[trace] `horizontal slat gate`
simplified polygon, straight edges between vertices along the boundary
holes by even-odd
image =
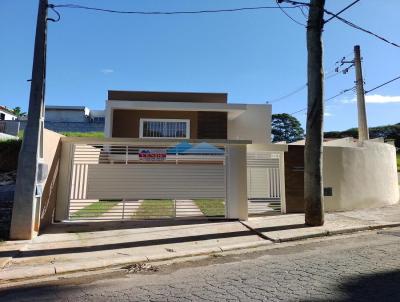
[[[70,189],[69,220],[101,220],[142,219],[184,218],[225,217],[226,213],[225,205],[226,187],[225,163],[226,156],[224,146],[218,146],[218,154],[168,154],[160,161],[142,161],[139,155],[140,150],[147,148],[165,153],[166,146],[161,146],[102,145],[74,144]]]
[[[225,197],[225,174],[223,165],[199,164],[198,165],[188,164],[169,165],[165,164],[155,164],[149,165],[143,164],[123,165],[125,166],[100,164],[98,165],[90,165],[88,169],[86,198],[91,199],[99,198],[104,199],[110,198],[159,199],[169,198],[174,199],[220,198]]]
[[[273,211],[277,212],[281,212],[280,183],[279,154],[268,152],[259,151],[257,152],[248,152],[247,157],[247,182],[249,206],[249,215],[265,214]]]

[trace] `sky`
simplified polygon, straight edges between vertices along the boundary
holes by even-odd
[[[82,105],[94,109],[104,109],[108,90],[219,92],[227,92],[230,103],[259,103],[272,102],[273,113],[292,113],[305,108],[307,100],[306,89],[280,101],[273,101],[303,86],[306,82],[307,68],[306,29],[290,19],[278,9],[195,15],[121,15],[66,8],[58,8],[61,18],[60,22],[48,24],[46,105]],[[0,74],[0,104],[10,107],[21,106],[26,112],[28,107],[33,52],[38,0],[0,0]],[[400,75],[400,49],[346,25],[337,20],[333,20],[326,24],[323,35],[325,72],[329,78],[325,82],[325,99],[329,98],[348,88],[353,88],[355,79],[354,67],[346,74],[335,74],[335,63],[345,56],[350,61],[353,57],[353,47],[357,44],[361,46],[366,91]],[[145,0],[51,0],[52,5],[70,3],[111,9],[145,11],[198,10],[276,5],[274,0]],[[341,16],[364,28],[368,29],[400,44],[400,17],[400,0],[362,0],[341,15]],[[400,79],[367,95],[367,112],[369,127],[400,122]],[[355,95],[352,91],[326,102],[325,123],[325,131],[342,130],[357,126]],[[326,9],[337,12],[354,0],[326,0]],[[299,9],[285,9],[294,19],[305,25],[306,19]],[[294,115],[305,125],[305,110]],[[51,11],[49,16],[56,17]]]

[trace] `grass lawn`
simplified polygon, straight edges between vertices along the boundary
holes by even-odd
[[[68,137],[90,137],[103,138],[104,136],[104,132],[61,132],[59,133]]]
[[[397,169],[400,173],[400,152],[398,152],[397,155]]]
[[[197,199],[199,200],[194,200],[195,203],[201,211],[205,216],[212,216],[216,217],[216,216],[220,217],[225,215],[225,212],[224,201],[220,199]]]
[[[92,203],[81,209],[71,214],[71,218],[74,219],[78,219],[89,218],[98,217],[105,213],[118,204],[121,201],[109,200],[100,200],[100,201]]]
[[[133,218],[167,218],[174,217],[174,201],[170,199],[163,199],[159,200],[144,200],[141,204],[137,211],[133,214]]]

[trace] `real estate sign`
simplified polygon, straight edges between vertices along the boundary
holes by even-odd
[[[166,159],[166,155],[167,153],[165,149],[139,149],[139,160],[146,161],[163,161]]]

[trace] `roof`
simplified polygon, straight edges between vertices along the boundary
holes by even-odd
[[[108,90],[108,100],[133,101],[144,101],[167,102],[184,102],[207,103],[227,103],[227,93],[209,93],[187,92],[162,92],[140,91],[124,91]]]
[[[261,104],[256,105],[242,104],[213,103],[199,102],[174,102],[170,101],[166,102],[161,101],[157,102],[153,101],[130,101],[108,100],[108,106],[113,109],[132,110],[142,110],[165,111],[203,111],[224,112],[228,112],[228,119],[232,120],[247,110],[248,106],[269,106],[271,105]]]
[[[83,106],[66,106],[50,105],[46,105],[45,108],[47,110],[69,110],[82,111],[87,109],[87,107]]]
[[[0,110],[16,117],[18,115],[14,114],[14,112],[7,108],[8,107],[2,106],[0,104]]]

